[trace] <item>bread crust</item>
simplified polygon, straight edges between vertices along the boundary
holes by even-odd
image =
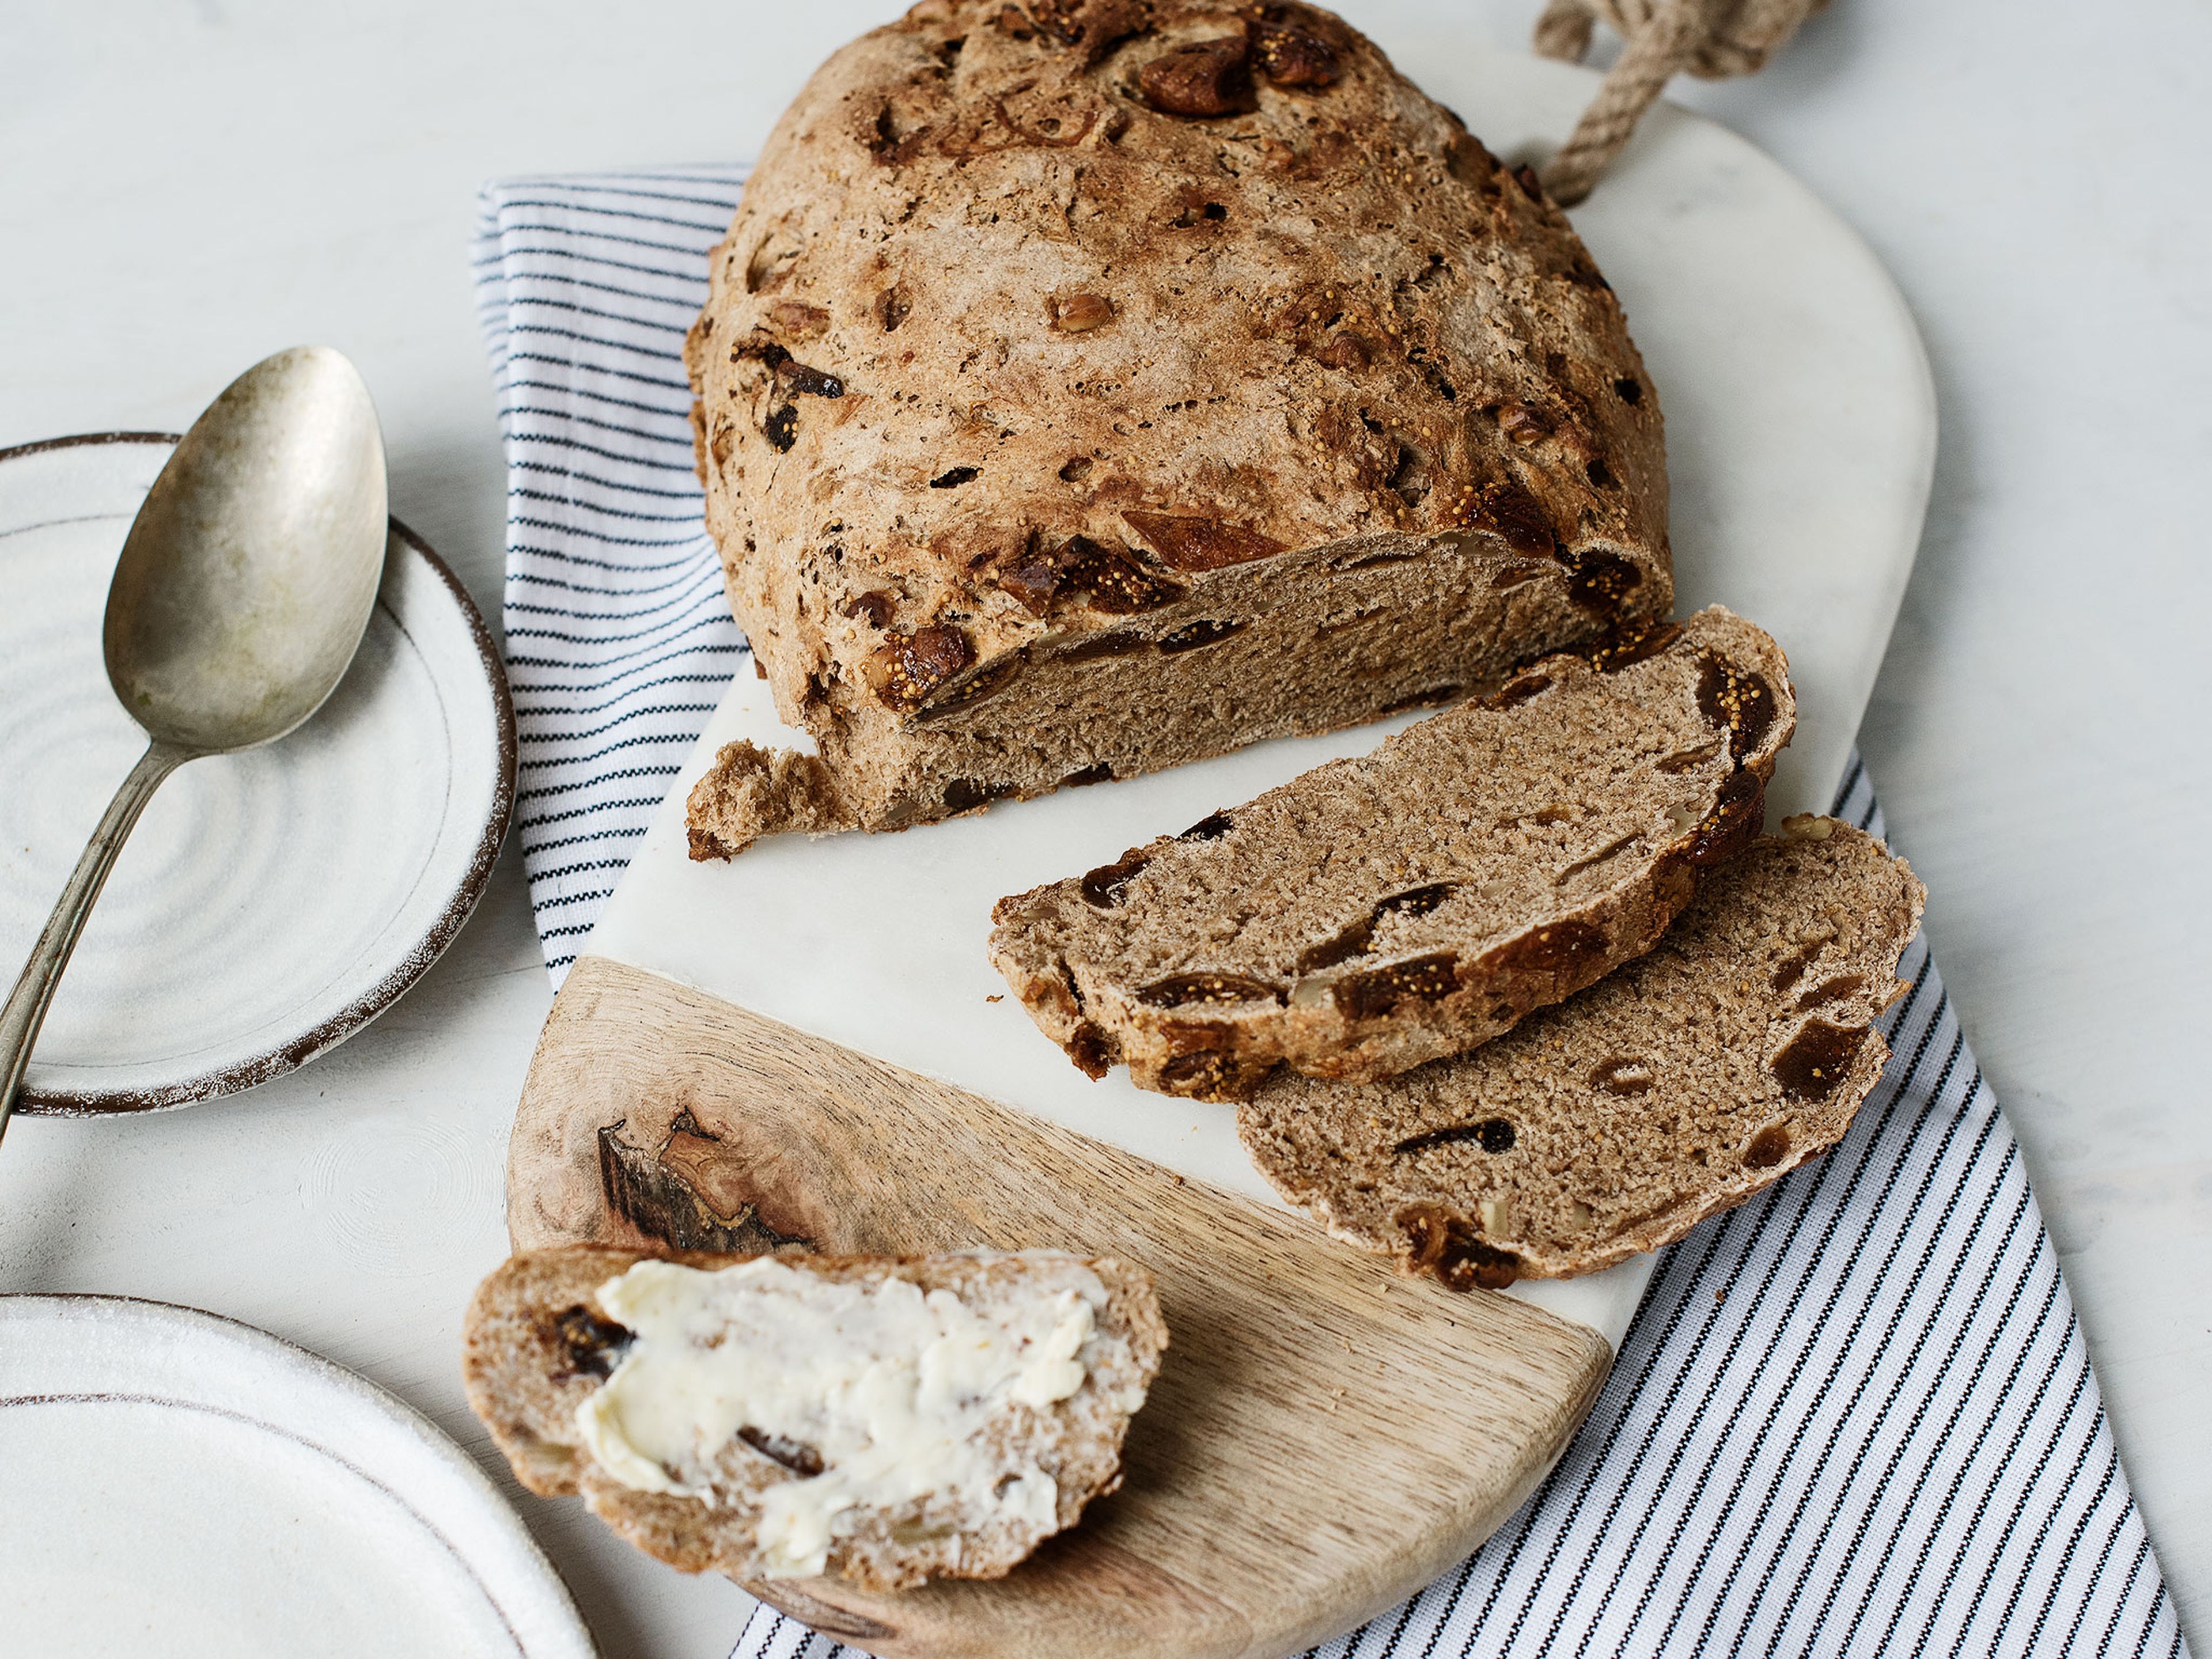
[[[764,1577],[755,1533],[758,1510],[744,1497],[711,1507],[693,1498],[645,1492],[619,1483],[585,1449],[575,1423],[576,1407],[598,1388],[619,1351],[593,1352],[596,1289],[641,1260],[662,1259],[711,1270],[758,1258],[749,1255],[636,1251],[588,1244],[520,1252],[482,1282],[465,1320],[462,1367],[468,1398],[525,1488],[544,1498],[580,1494],[595,1514],[633,1545],[684,1571],[718,1571],[742,1583]],[[1073,1396],[1032,1414],[1029,1443],[1059,1487],[1054,1532],[1075,1524],[1090,1500],[1119,1486],[1119,1452],[1130,1413],[1115,1402],[1149,1388],[1169,1340],[1150,1273],[1115,1258],[1080,1258],[1107,1288],[1100,1358]],[[917,1516],[866,1515],[854,1532],[832,1542],[829,1572],[873,1589],[903,1589],[933,1577],[1001,1577],[1042,1540],[996,1524],[951,1534],[916,1525]],[[784,1251],[777,1260],[828,1281],[903,1278],[925,1291],[1004,1289],[1034,1265],[1024,1255],[817,1256]],[[757,1492],[789,1477],[763,1458],[734,1458],[727,1473],[733,1486]]]
[[[1711,870],[1760,833],[1765,784],[1795,726],[1785,656],[1771,637],[1717,606],[1679,624],[1651,624],[1529,665],[1499,696],[1431,717],[1364,757],[1330,763],[1186,832],[1129,851],[1117,864],[1003,899],[994,907],[991,958],[1041,1028],[1093,1076],[1121,1060],[1140,1088],[1208,1099],[1247,1098],[1279,1065],[1334,1081],[1372,1082],[1490,1040],[1652,947]]]
[[[813,737],[839,809],[826,821],[819,778],[793,778],[796,811],[754,757],[692,801],[695,853],[722,857],[781,827],[890,829],[1073,783],[1125,775],[1497,683],[1518,659],[1671,608],[1662,416],[1617,301],[1559,210],[1333,15],[1295,3],[1241,7],[1182,0],[933,0],[836,53],[777,124],[712,268],[712,293],[686,344],[707,514],[732,600],[785,721]]]

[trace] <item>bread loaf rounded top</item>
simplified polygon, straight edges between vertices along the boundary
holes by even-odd
[[[1379,556],[1418,557],[1441,538],[1478,538],[1536,572],[1567,568],[1573,599],[1594,617],[1664,605],[1666,491],[1660,411],[1615,298],[1559,210],[1333,14],[1298,4],[1226,5],[1182,0],[932,0],[836,53],[777,124],[712,269],[712,295],[687,344],[709,520],[787,720],[818,726],[823,707],[857,698],[905,715],[975,680],[1007,652],[1182,601],[1226,571],[1294,549],[1373,538]]]

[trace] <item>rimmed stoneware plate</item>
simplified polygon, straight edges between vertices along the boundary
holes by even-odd
[[[357,1375],[262,1331],[204,1312],[155,1303],[100,1297],[0,1296],[0,1467],[7,1470],[0,1528],[0,1646],[21,1655],[215,1656],[457,1655],[587,1659],[596,1649],[561,1579],[481,1469],[429,1421]]]
[[[516,759],[514,722],[503,670],[484,622],[450,568],[413,532],[392,522],[379,601],[356,659],[329,702],[299,732],[261,750],[193,761],[161,787],[122,854],[64,978],[34,1052],[18,1110],[76,1115],[174,1107],[249,1087],[296,1066],[353,1035],[416,981],[457,934],[487,884],[512,811]],[[0,974],[12,980],[106,803],[147,741],[108,687],[100,643],[106,589],[129,524],[176,441],[162,434],[100,433],[0,451]]]

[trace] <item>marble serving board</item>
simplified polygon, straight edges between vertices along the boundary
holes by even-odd
[[[984,957],[996,898],[1101,863],[1334,757],[1365,752],[1415,714],[1031,801],[891,836],[775,838],[724,864],[687,858],[684,797],[724,742],[807,746],[778,720],[763,684],[742,672],[732,683],[577,961],[541,1041],[518,1119],[508,1211],[517,1243],[666,1237],[742,1212],[744,1241],[797,1237],[837,1249],[1054,1242],[1134,1253],[1158,1272],[1177,1348],[1131,1440],[1131,1485],[1060,1559],[997,1584],[872,1598],[834,1583],[752,1588],[878,1653],[1279,1653],[1351,1626],[1472,1549],[1541,1476],[1595,1395],[1650,1276],[1650,1257],[1582,1279],[1463,1297],[1401,1281],[1283,1208],[1243,1156],[1230,1109],[1138,1091],[1120,1071],[1093,1082],[1038,1033]],[[1831,805],[1910,572],[1929,485],[1936,434],[1932,386],[1915,327],[1893,284],[1860,239],[1774,162],[1721,126],[1662,105],[1573,221],[1620,297],[1666,413],[1679,610],[1719,601],[1769,629],[1790,654],[1801,723],[1768,794],[1770,819]],[[1507,161],[1539,158],[1561,141],[1595,85],[1584,70],[1444,46],[1407,61]],[[1316,1475],[1338,1465],[1382,1472],[1389,1504],[1366,1526],[1339,1514],[1347,1486]],[[1186,1615],[1154,1620],[1143,1641],[1096,1612],[1114,1583]],[[1340,1418],[1340,1378],[1380,1365],[1382,1410]],[[1269,1538],[1220,1545],[1258,1502],[1284,1517]],[[1287,1319],[1306,1340],[1273,1343]]]
[[[1769,793],[1769,817],[1827,808],[1840,779],[1916,550],[1935,451],[1934,395],[1916,331],[1891,281],[1857,236],[1774,163],[1719,126],[1666,106],[1573,221],[1621,299],[1666,410],[1679,611],[1718,601],[1762,623],[1789,653],[1801,721]],[[952,1082],[1266,1204],[1276,1200],[1243,1154],[1225,1110],[1135,1090],[1121,1071],[1093,1083],[1036,1032],[982,953],[990,905],[1000,896],[1093,866],[1334,757],[1364,753],[1419,714],[1319,737],[1282,740],[1166,773],[1037,799],[890,836],[771,839],[728,864],[695,864],[687,856],[683,799],[722,744],[812,747],[778,720],[764,684],[744,673],[734,679],[583,951],[660,973],[861,1053]],[[1506,157],[1543,152],[1583,92],[1583,74],[1518,56],[1464,57],[1425,68],[1423,82]],[[1518,1289],[1619,1340],[1649,1270],[1633,1262],[1601,1279]]]

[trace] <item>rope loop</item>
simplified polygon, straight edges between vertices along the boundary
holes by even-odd
[[[1685,70],[1703,78],[1719,79],[1755,73],[1829,0],[1549,0],[1534,28],[1534,46],[1543,56],[1573,62],[1585,56],[1601,18],[1620,34],[1626,45],[1567,143],[1543,170],[1543,182],[1556,201],[1571,206],[1585,198],[1601,173],[1632,136],[1639,119],[1674,75]]]

